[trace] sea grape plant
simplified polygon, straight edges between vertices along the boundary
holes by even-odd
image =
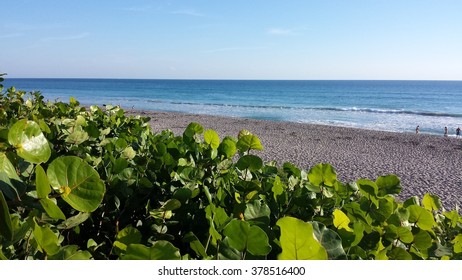
[[[462,255],[462,219],[457,209],[446,211],[438,197],[430,194],[401,201],[396,198],[403,186],[396,175],[380,176],[374,180],[363,178],[347,183],[339,182],[334,167],[323,162],[305,171],[290,163],[263,162],[253,151],[264,149],[260,139],[248,130],[243,130],[238,135],[221,138],[214,130],[206,130],[198,123],[191,123],[180,136],[169,131],[151,131],[148,117],[129,116],[118,106],[82,106],[72,97],[68,103],[45,101],[40,92],[22,92],[13,87],[1,92],[0,103],[0,259],[282,259],[460,259]]]

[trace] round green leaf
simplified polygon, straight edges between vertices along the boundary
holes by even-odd
[[[277,223],[281,230],[280,242],[282,249],[282,253],[278,255],[278,259],[283,260],[327,260],[327,252],[315,238],[312,224],[304,222],[296,218],[290,217],[285,217],[278,220]]]
[[[262,168],[263,164],[263,163],[262,159],[257,156],[253,155],[244,155],[237,161],[236,166],[241,170],[249,169],[251,171],[256,171]]]
[[[380,198],[378,201],[378,207],[375,207],[375,205],[372,205],[370,211],[370,215],[373,219],[377,221],[382,222],[386,221],[393,213],[394,209],[394,198],[390,197],[386,197],[384,198]]]
[[[251,226],[248,222],[239,220],[232,220],[224,229],[223,233],[228,239],[229,245],[234,248],[241,252],[246,251],[254,255],[266,256],[271,250],[268,237],[264,231],[257,226]]]
[[[185,130],[183,134],[186,137],[190,138],[194,137],[195,134],[202,134],[204,130],[204,129],[200,124],[195,122],[191,122]]]
[[[394,194],[392,195],[398,194],[400,193],[402,188],[401,189],[400,179],[395,175],[389,175],[385,176],[381,176],[377,178],[376,183],[376,184],[378,188],[378,195],[380,196],[384,196],[388,194]]]
[[[89,136],[87,132],[82,130],[82,128],[78,128],[80,129],[77,129],[67,136],[65,140],[66,142],[72,144],[77,145],[81,144],[89,139]]]
[[[439,210],[443,207],[440,199],[438,196],[430,194],[426,193],[428,194],[425,194],[422,200],[422,206],[426,209],[431,211],[435,210]]]
[[[245,220],[251,223],[257,224],[261,224],[266,226],[269,225],[270,221],[270,217],[271,211],[267,204],[258,200],[255,200],[250,203],[247,203],[246,206],[244,213]]]
[[[220,153],[226,155],[227,158],[230,158],[234,156],[237,150],[235,141],[229,137],[225,137],[222,142],[219,146],[219,149]]]
[[[390,260],[412,260],[412,256],[405,250],[404,249],[399,247],[396,247],[391,250],[392,251],[387,252],[387,255]]]
[[[260,227],[256,226],[250,226],[249,231],[247,237],[248,241],[247,242],[247,251],[253,255],[256,256],[265,256],[270,253],[270,252],[272,248],[269,244],[269,240],[267,235]]]
[[[131,226],[128,226],[120,231],[117,235],[116,240],[113,245],[115,250],[116,254],[120,255],[122,253],[126,251],[128,245],[132,244],[136,244],[140,242],[142,238],[142,236],[141,232],[137,229]]]
[[[414,223],[416,223],[418,227],[424,230],[428,230],[432,229],[432,228],[435,223],[435,221],[431,212],[418,205],[412,205],[406,208],[408,209],[410,214],[409,218],[409,222]]]
[[[127,246],[126,254],[122,256],[122,260],[180,260],[181,256],[178,248],[174,247],[170,242],[163,240],[154,242],[153,247],[148,247],[141,244],[131,244]]]
[[[432,238],[428,232],[424,230],[418,230],[418,232],[416,233],[414,233],[414,240],[413,245],[420,250],[425,250],[431,247],[432,245]]]
[[[317,222],[312,222],[313,232],[317,239],[326,250],[328,255],[329,259],[337,259],[344,258],[346,255],[342,245],[342,240],[336,232],[332,230],[327,228],[324,224]]]
[[[408,244],[413,242],[414,241],[414,237],[412,233],[408,228],[404,227],[398,227],[397,230],[398,239],[400,239],[403,243],[407,243]]]
[[[105,186],[98,173],[87,163],[80,158],[73,156],[66,156],[55,159],[49,166],[47,172],[47,173],[51,186],[60,193],[64,201],[65,201],[75,209],[82,212],[92,212],[98,208],[104,196],[105,190]]]
[[[124,158],[132,160],[130,159],[132,159],[136,156],[136,152],[132,147],[128,147],[124,149],[121,156]]]
[[[360,193],[368,199],[378,207],[379,206],[379,202],[377,197],[378,195],[378,188],[375,182],[372,181],[367,179],[358,179],[356,183],[358,186]]]
[[[204,133],[204,141],[212,147],[212,149],[216,149],[219,147],[220,143],[220,139],[217,133],[213,130],[206,130]]]
[[[51,150],[48,142],[41,130],[39,125],[33,121],[28,121],[26,118],[15,123],[10,129],[8,136],[8,140],[10,144],[16,148],[18,156],[19,156],[32,163],[40,163],[48,161],[51,155]]]
[[[244,136],[240,137],[236,145],[238,149],[242,152],[246,152],[250,150],[263,150],[263,146],[261,144],[260,140],[257,136],[253,135],[242,135]]]
[[[333,187],[337,179],[337,176],[335,171],[333,167],[329,164],[323,164],[325,163],[321,164],[318,164],[310,169],[308,176],[309,180],[312,184],[316,186],[320,186],[322,184],[328,186]]]

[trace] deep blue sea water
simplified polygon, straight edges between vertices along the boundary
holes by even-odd
[[[307,123],[323,124],[400,132],[413,132],[418,124],[422,133],[442,134],[446,125],[449,129],[449,133],[454,135],[457,127],[462,127],[462,81],[310,81],[242,80],[147,80],[125,79],[15,79],[6,77],[4,87],[15,86],[18,90],[39,91],[50,101],[58,100],[67,102],[72,95],[84,105],[98,105],[107,104],[120,105],[125,108],[181,112]]]

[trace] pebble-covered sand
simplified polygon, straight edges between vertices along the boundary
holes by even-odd
[[[206,129],[213,129],[218,132],[221,138],[228,135],[236,136],[240,130],[246,129],[259,137],[265,150],[253,152],[267,161],[276,160],[279,166],[286,162],[291,162],[303,169],[308,170],[317,163],[329,163],[336,168],[338,179],[343,182],[351,182],[363,177],[374,180],[379,176],[389,174],[395,174],[401,179],[402,191],[399,197],[402,201],[414,195],[421,197],[426,193],[436,194],[442,199],[446,210],[455,209],[456,205],[462,206],[462,138],[446,137],[435,135],[415,134],[415,132],[399,133],[367,130],[341,127],[283,122],[279,122],[189,114],[146,111],[127,110],[127,114],[151,116],[151,127],[155,133],[169,128],[176,135],[181,135],[190,122],[198,122]]]

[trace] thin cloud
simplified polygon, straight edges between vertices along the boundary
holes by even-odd
[[[48,45],[48,43],[53,42],[64,42],[68,41],[84,39],[90,35],[90,33],[86,32],[84,33],[66,36],[58,37],[47,37],[39,39],[38,41],[28,46],[24,47],[24,49],[32,49]]]
[[[21,33],[13,33],[11,34],[0,35],[0,39],[6,39],[20,37],[24,35]]]
[[[152,7],[150,6],[134,6],[130,7],[122,8],[122,10],[133,12],[144,12],[152,10]]]
[[[87,32],[83,33],[74,35],[58,37],[50,37],[42,38],[41,41],[44,42],[60,41],[64,41],[77,40],[82,39],[89,36],[91,34]]]
[[[293,29],[279,28],[271,28],[267,30],[267,34],[279,36],[289,36],[298,35],[298,32],[294,31]]]
[[[206,53],[214,53],[225,52],[242,51],[247,51],[258,50],[265,49],[262,47],[226,47],[222,48],[212,49],[204,51]]]
[[[184,15],[196,17],[204,17],[205,15],[193,9],[181,9],[183,10],[178,10],[170,12],[173,14],[182,15]]]

